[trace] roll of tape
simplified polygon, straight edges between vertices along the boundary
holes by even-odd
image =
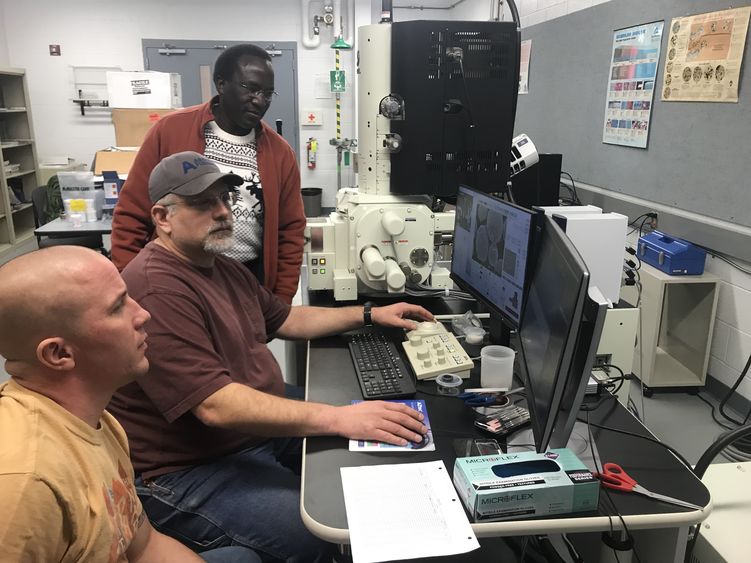
[[[456,375],[447,373],[439,375],[436,379],[436,381],[438,388],[438,392],[445,395],[458,395],[460,392],[460,387],[462,383],[462,379]]]

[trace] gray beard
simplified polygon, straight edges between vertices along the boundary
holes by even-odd
[[[235,245],[234,232],[228,236],[212,233],[203,241],[203,249],[208,253],[214,255],[222,254],[230,250]]]

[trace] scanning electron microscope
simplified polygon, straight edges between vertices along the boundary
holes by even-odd
[[[335,210],[327,217],[308,219],[305,234],[309,290],[332,290],[335,301],[357,300],[358,295],[401,294],[409,287],[452,288],[448,269],[438,265],[436,249],[453,238],[455,213],[437,210],[436,202],[441,198],[452,198],[461,183],[489,192],[504,192],[509,176],[537,162],[537,151],[525,134],[512,140],[518,80],[519,40],[517,25],[511,22],[415,21],[369,25],[358,29],[358,152],[354,155],[359,187],[342,189],[337,193]]]

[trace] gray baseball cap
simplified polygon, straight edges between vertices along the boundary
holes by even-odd
[[[171,192],[183,196],[192,196],[200,194],[218,181],[223,181],[230,186],[238,186],[244,183],[243,177],[230,173],[222,173],[216,164],[202,155],[192,151],[185,151],[165,157],[152,171],[149,180],[149,194],[152,204]]]

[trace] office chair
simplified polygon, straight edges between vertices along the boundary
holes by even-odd
[[[73,234],[69,235],[62,234],[58,235],[36,235],[39,249],[55,246],[64,245],[75,245],[90,248],[98,251],[108,257],[108,253],[104,247],[103,239],[102,235],[96,234]],[[55,218],[50,216],[48,203],[47,186],[41,186],[34,189],[31,194],[34,219],[36,229]]]

